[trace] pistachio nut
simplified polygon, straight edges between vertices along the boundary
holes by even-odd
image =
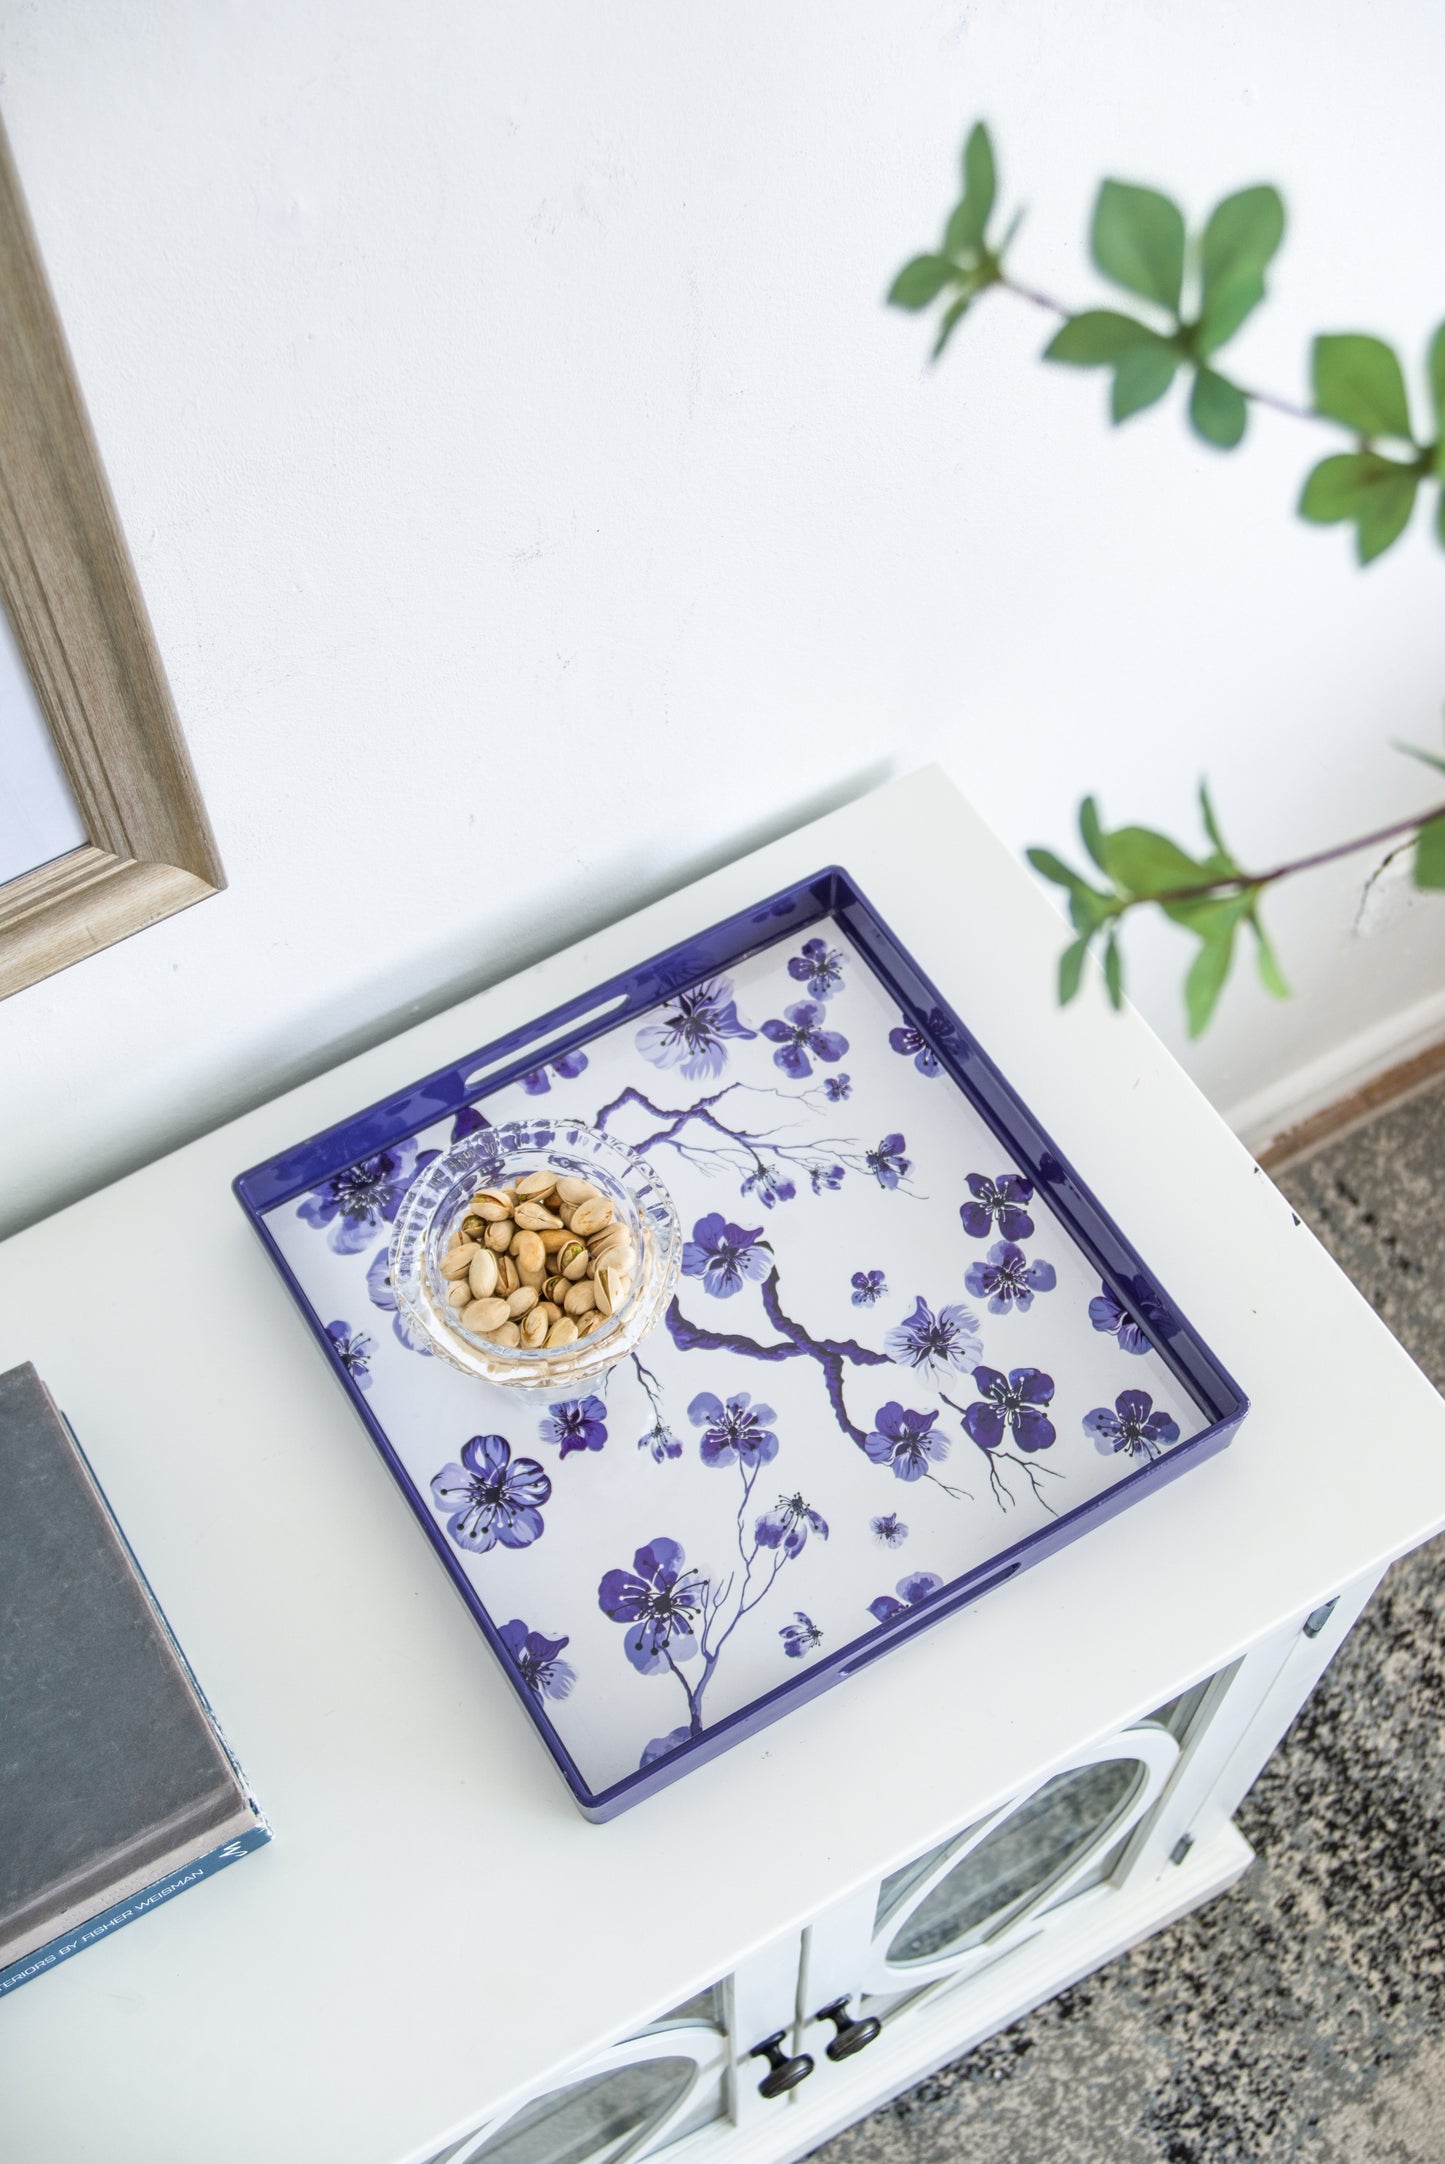
[[[505,1252],[509,1247],[513,1238],[514,1228],[510,1217],[487,1222],[483,1237],[485,1246],[496,1252]]]
[[[538,1349],[544,1344],[550,1325],[551,1318],[547,1315],[544,1306],[539,1304],[524,1316],[521,1323],[521,1342],[529,1348]]]
[[[440,1265],[440,1273],[444,1279],[453,1282],[466,1276],[471,1259],[480,1251],[475,1243],[464,1241],[460,1244],[450,1247],[444,1256]]]
[[[524,1229],[514,1233],[509,1251],[512,1255],[525,1283],[528,1273],[541,1268],[545,1260],[545,1253],[540,1236],[535,1231]]]
[[[495,1291],[504,1298],[517,1289],[521,1281],[515,1261],[510,1255],[500,1255],[496,1257],[497,1275]]]
[[[548,1169],[540,1169],[527,1174],[516,1181],[515,1189],[519,1198],[540,1197],[549,1194],[555,1186],[555,1175]]]
[[[592,1183],[583,1178],[570,1176],[559,1176],[555,1182],[555,1189],[560,1202],[569,1209],[598,1195],[598,1190]]]
[[[584,1278],[569,1287],[563,1303],[564,1311],[575,1318],[585,1314],[597,1304],[593,1282]]]
[[[520,1325],[516,1322],[510,1320],[488,1334],[494,1343],[512,1349],[517,1348],[522,1342]]]
[[[487,1334],[500,1328],[511,1319],[505,1299],[495,1297],[476,1298],[462,1312],[463,1326],[474,1333]]]
[[[516,1204],[515,1217],[517,1225],[525,1229],[536,1230],[561,1227],[562,1219],[535,1200],[521,1200]]]
[[[551,1325],[545,1343],[548,1350],[574,1343],[580,1334],[576,1321],[564,1313]]]
[[[446,1304],[453,1309],[459,1309],[471,1303],[475,1296],[469,1284],[463,1279],[450,1285],[446,1297]]]
[[[536,1289],[523,1283],[507,1297],[506,1303],[509,1314],[513,1320],[519,1320],[538,1303],[538,1293]]]
[[[612,1221],[614,1216],[613,1204],[608,1198],[599,1195],[588,1198],[574,1208],[571,1223],[572,1230],[581,1237],[597,1231]]]
[[[485,1221],[497,1221],[511,1216],[513,1208],[511,1200],[500,1190],[488,1189],[475,1194],[472,1204],[473,1212]]]
[[[491,1297],[498,1290],[499,1258],[490,1248],[481,1247],[473,1250],[468,1269],[468,1279],[473,1297],[479,1299]]]

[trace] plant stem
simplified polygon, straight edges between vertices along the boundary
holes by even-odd
[[[1294,875],[1412,833],[1445,816],[1445,803],[1345,842],[1278,865],[1260,874],[1239,873],[1151,894],[1130,897],[1116,914],[1122,916],[1126,908],[1208,898],[1224,891],[1244,891],[1260,889]]]
[[[1334,426],[1329,417],[1273,393],[1235,383],[1235,388],[1248,400],[1294,419],[1318,422]],[[1072,320],[1075,311],[1037,289],[1019,283],[1001,270],[993,283],[1064,322]]]

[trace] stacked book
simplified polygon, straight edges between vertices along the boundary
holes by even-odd
[[[269,1840],[268,1828],[73,1434],[29,1364],[0,1375],[0,1996],[35,1977]]]

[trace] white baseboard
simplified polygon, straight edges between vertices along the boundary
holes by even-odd
[[[1445,1040],[1445,992],[1444,988],[1394,1016],[1355,1035],[1331,1051],[1285,1075],[1255,1094],[1221,1109],[1224,1118],[1256,1156],[1291,1129],[1351,1097],[1390,1070]]]

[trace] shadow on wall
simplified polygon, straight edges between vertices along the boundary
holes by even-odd
[[[194,1080],[198,1117],[169,1128],[164,1138],[85,1169],[70,1187],[47,1193],[41,1209],[17,1212],[13,1221],[0,1219],[0,1237],[6,1236],[362,1052],[576,943],[745,855],[865,796],[893,777],[894,761],[877,761],[673,864],[663,876],[647,876],[654,860],[645,840],[625,841],[610,861],[578,868],[559,893],[558,904],[540,925],[534,908],[520,902],[499,918],[485,953],[465,952],[471,941],[448,943],[360,984],[349,981],[343,997],[309,1015],[302,1042],[294,1021],[268,1034],[240,1074],[230,1058]],[[353,1012],[360,1003],[371,1017],[360,1027],[340,1028],[338,1015]]]

